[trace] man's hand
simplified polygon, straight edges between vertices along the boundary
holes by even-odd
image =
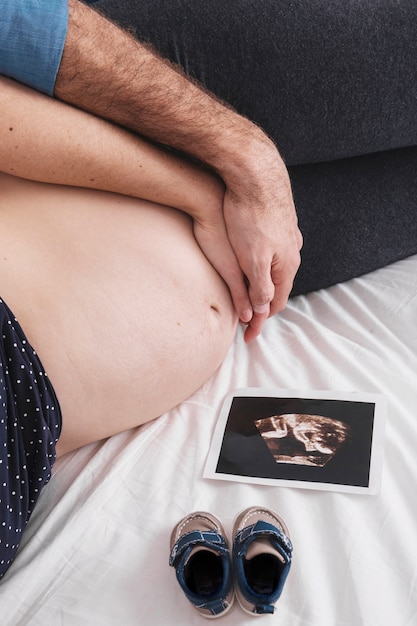
[[[224,200],[224,216],[228,237],[247,284],[250,303],[250,310],[238,308],[241,321],[249,323],[245,336],[246,341],[250,341],[259,334],[266,319],[285,307],[292,287],[294,278],[300,264],[300,251],[302,244],[302,236],[298,228],[297,219],[287,171],[276,149],[270,145],[269,149],[263,149],[255,159],[255,165],[252,170],[242,171],[236,181],[229,179]],[[245,299],[234,296],[235,305]]]
[[[256,166],[244,176],[240,175],[236,181],[237,192],[227,187],[222,195],[219,190],[214,194],[205,194],[205,198],[213,200],[208,204],[197,203],[195,208],[188,211],[194,220],[194,234],[203,252],[226,282],[229,287],[235,307],[242,323],[247,324],[245,339],[248,343],[259,334],[266,319],[285,307],[300,261],[300,252],[302,237],[298,227],[287,171],[275,148],[269,152],[270,162],[266,163],[267,150],[263,150],[256,160]]]

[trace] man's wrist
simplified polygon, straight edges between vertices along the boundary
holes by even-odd
[[[260,192],[259,186],[263,187],[270,176],[275,178],[280,171],[286,176],[286,167],[275,145],[261,129],[249,122],[249,126],[243,123],[241,132],[236,133],[227,140],[224,151],[219,151],[216,160],[213,166],[225,182],[229,190],[238,194],[243,193],[251,193],[256,194]],[[254,196],[253,201],[259,202],[260,198]]]

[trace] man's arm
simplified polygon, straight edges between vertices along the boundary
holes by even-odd
[[[267,316],[285,307],[300,260],[299,253],[302,240],[298,227],[287,171],[274,145],[259,128],[218,101],[184,76],[181,72],[94,11],[77,0],[69,0],[70,14],[66,42],[55,86],[56,97],[191,155],[210,165],[225,181],[224,220],[230,241],[241,268],[241,275],[226,270],[222,257],[213,252],[213,242],[218,224],[213,224],[210,215],[203,215],[198,221],[199,243],[228,284],[242,321],[250,322],[247,340],[258,334]],[[244,288],[243,276],[248,281],[249,289]]]

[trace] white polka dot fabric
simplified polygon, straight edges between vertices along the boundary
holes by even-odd
[[[44,485],[49,481],[52,467],[56,458],[55,445],[59,437],[61,428],[61,416],[58,402],[50,382],[35,351],[28,342],[19,324],[4,301],[0,299],[0,511],[0,579],[4,574],[13,560],[19,546],[21,536]]]

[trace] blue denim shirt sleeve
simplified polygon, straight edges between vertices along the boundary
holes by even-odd
[[[68,21],[68,0],[0,0],[0,73],[45,93],[53,95],[55,82],[61,59],[67,31]]]

